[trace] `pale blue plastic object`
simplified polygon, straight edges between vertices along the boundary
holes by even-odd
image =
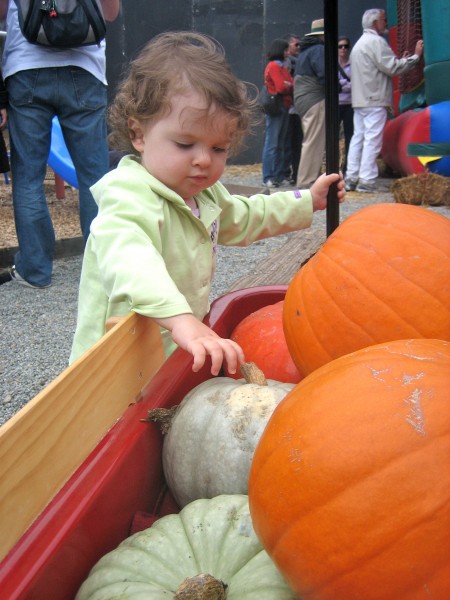
[[[59,176],[71,186],[75,188],[79,187],[75,169],[64,139],[59,121],[57,117],[54,117],[52,122],[51,145],[50,151],[48,159],[48,164],[53,170]]]

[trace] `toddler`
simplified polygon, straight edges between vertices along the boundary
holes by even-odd
[[[232,374],[244,360],[243,351],[234,341],[221,338],[201,321],[209,310],[209,293],[214,272],[218,245],[246,246],[259,239],[306,228],[311,224],[313,211],[325,208],[329,185],[338,181],[338,197],[341,202],[345,195],[343,179],[337,174],[322,175],[309,190],[293,191],[247,197],[231,195],[219,181],[229,155],[238,150],[259,109],[247,86],[234,76],[218,43],[205,35],[189,32],[169,32],[152,39],[131,64],[128,75],[121,85],[110,110],[111,141],[116,150],[132,152],[91,188],[99,208],[85,249],[79,295],[78,319],[70,361],[74,360],[104,335],[106,319],[134,311],[155,320],[161,328],[166,355],[170,354],[177,345],[193,355],[193,371],[202,368],[208,354],[211,358],[211,373],[217,376],[224,360]]]

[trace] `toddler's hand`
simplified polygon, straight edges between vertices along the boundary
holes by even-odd
[[[345,183],[342,174],[333,173],[328,175],[322,174],[311,187],[310,190],[312,197],[313,211],[324,210],[327,205],[327,197],[329,188],[333,183],[337,182],[337,195],[339,203],[343,202],[345,198]]]
[[[197,338],[186,345],[185,349],[193,355],[194,361],[192,369],[195,373],[203,367],[207,355],[211,356],[212,365],[211,370],[212,375],[218,375],[224,361],[226,362],[228,370],[231,374],[235,374],[239,367],[245,360],[243,352],[239,345],[230,339],[221,338],[211,331],[211,335],[202,336]]]
[[[193,371],[196,372],[202,368],[208,355],[211,356],[212,365],[211,370],[212,375],[218,374],[225,359],[229,373],[234,374],[245,360],[243,351],[238,344],[231,340],[222,338],[191,314],[185,314],[163,319],[155,319],[161,326],[171,331],[172,338],[176,344],[194,356]]]

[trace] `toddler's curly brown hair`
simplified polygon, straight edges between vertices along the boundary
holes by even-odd
[[[225,58],[225,54],[221,45],[212,38],[200,33],[179,31],[162,33],[151,40],[131,63],[127,76],[120,84],[114,100],[109,110],[110,147],[117,150],[135,153],[132,143],[133,133],[128,125],[128,119],[133,118],[145,123],[169,113],[171,108],[171,98],[175,94],[193,90],[205,98],[207,107],[203,112],[207,114],[212,106],[228,113],[232,119],[235,129],[229,153],[235,153],[242,147],[245,136],[258,119],[257,89],[251,84],[240,81],[233,73]]]

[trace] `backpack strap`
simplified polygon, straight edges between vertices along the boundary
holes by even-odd
[[[37,38],[41,25],[44,12],[41,9],[39,0],[15,0],[18,10],[19,25],[22,32],[28,41],[35,42]]]
[[[106,24],[100,6],[96,0],[79,0],[79,2],[82,6],[87,16],[94,34],[97,45],[102,39],[104,39],[106,32]]]
[[[351,78],[349,76],[341,66],[338,62],[338,68],[340,73],[343,77],[349,81],[351,81]]]

